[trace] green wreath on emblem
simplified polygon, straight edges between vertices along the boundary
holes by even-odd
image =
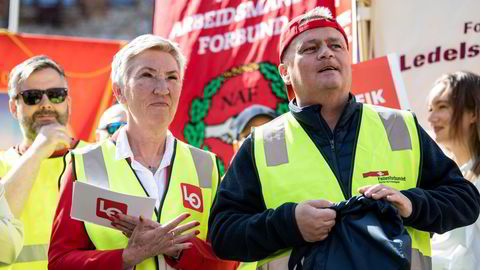
[[[269,83],[274,95],[284,101],[277,103],[276,110],[278,116],[288,111],[288,100],[284,83],[275,65],[268,62],[261,62],[259,63],[252,63],[233,68],[225,72],[209,81],[204,88],[203,97],[200,97],[193,99],[189,113],[190,120],[187,123],[184,129],[184,137],[188,144],[201,148],[204,143],[205,133],[205,124],[204,119],[208,114],[212,98],[218,91],[226,80],[234,77],[246,72],[251,72],[259,70],[263,76]],[[220,158],[219,169],[222,176],[224,173],[225,167],[222,160]],[[209,150],[207,146],[203,146],[205,150]]]

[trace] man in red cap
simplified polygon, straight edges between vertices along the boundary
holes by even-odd
[[[412,239],[411,269],[431,269],[429,232],[442,232],[473,223],[478,218],[480,197],[475,187],[463,178],[455,163],[444,155],[440,149],[420,126],[412,113],[359,103],[351,93],[351,68],[346,35],[327,9],[318,7],[290,21],[282,33],[279,46],[280,65],[279,71],[287,87],[290,101],[289,112],[258,128],[246,139],[220,185],[210,217],[209,232],[215,252],[220,258],[244,261],[259,261],[257,266],[272,269],[287,269],[291,249],[326,240],[339,218],[329,206],[360,194],[376,200],[385,199],[396,207]],[[378,265],[378,261],[367,261],[368,266]],[[355,249],[351,252],[369,252]],[[315,267],[324,263],[315,261]]]

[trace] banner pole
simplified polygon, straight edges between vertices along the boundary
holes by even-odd
[[[352,27],[352,49],[351,47],[352,53],[352,63],[354,64],[362,61],[362,60],[359,56],[359,50],[358,52],[359,42],[359,33],[358,28],[359,22],[358,24],[357,5],[357,0],[352,0],[351,3],[351,8],[352,14],[351,12],[352,20],[351,19]]]
[[[18,32],[19,18],[19,14],[20,0],[10,0],[9,3],[9,16],[8,28],[9,32],[15,33]]]

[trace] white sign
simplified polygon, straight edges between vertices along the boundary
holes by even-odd
[[[134,196],[115,192],[82,182],[74,181],[73,194],[71,214],[71,218],[92,223],[103,226],[114,228],[111,224],[111,217],[116,213],[121,213],[136,217],[141,215],[146,218],[150,218],[153,213],[156,200],[155,198]]]
[[[480,1],[476,0],[419,0],[384,0],[372,2],[372,29],[375,57],[385,56],[389,53],[397,53],[411,108],[416,114],[421,125],[425,128],[429,128],[427,120],[427,96],[433,85],[434,81],[443,74],[460,70],[470,71],[480,75],[480,18],[478,14],[480,7]]]

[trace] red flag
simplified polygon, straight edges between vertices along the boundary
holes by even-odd
[[[197,147],[209,149],[218,154],[224,164],[228,164],[233,152],[231,144],[233,139],[229,124],[242,110],[254,104],[262,104],[272,108],[280,114],[289,110],[283,82],[277,70],[278,63],[278,42],[281,31],[291,18],[295,17],[317,6],[326,6],[335,14],[333,0],[302,1],[298,0],[281,1],[275,0],[252,1],[230,0],[217,1],[157,0],[155,5],[154,26],[154,33],[174,40],[178,42],[189,60],[179,107],[174,120],[170,128],[175,136]]]

